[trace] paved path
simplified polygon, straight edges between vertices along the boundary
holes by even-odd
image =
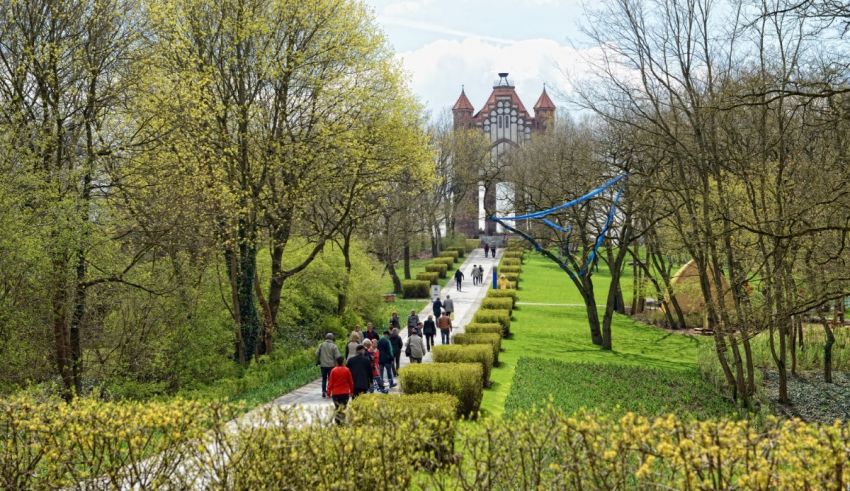
[[[464,263],[459,267],[466,277],[462,284],[462,291],[458,291],[453,279],[441,291],[441,300],[450,295],[454,302],[454,327],[453,334],[464,331],[463,327],[471,320],[473,315],[480,305],[486,293],[487,287],[492,281],[492,269],[501,256],[501,250],[498,251],[498,258],[484,258],[483,249],[478,248],[466,255]],[[330,416],[333,405],[330,399],[322,399],[321,394],[321,377],[316,380],[294,391],[282,396],[269,404],[273,406],[300,408],[311,414]],[[473,265],[484,265],[485,270],[484,276],[485,282],[481,285],[473,286],[470,272]],[[423,321],[433,312],[430,303],[418,314]],[[381,333],[386,326],[385,320],[376,323],[376,329]],[[422,359],[424,363],[432,362],[431,352]],[[403,355],[401,362],[402,368],[409,363],[409,359]],[[407,339],[407,332],[406,328],[400,333],[406,345]],[[408,313],[398,312],[403,324],[406,319]],[[399,393],[399,386],[396,386],[390,393]],[[439,344],[440,336],[439,331],[435,339]]]

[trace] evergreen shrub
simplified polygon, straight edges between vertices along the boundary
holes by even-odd
[[[494,356],[491,347],[483,344],[462,345],[458,344],[446,345],[435,346],[432,351],[434,362],[439,363],[480,363],[483,369],[483,378],[482,382],[484,387],[489,387],[490,383],[490,375],[494,362]]]
[[[402,292],[404,298],[428,298],[430,295],[430,285],[429,281],[417,280],[402,280]]]
[[[402,392],[406,394],[433,393],[448,393],[459,399],[458,415],[473,418],[477,416],[483,394],[483,369],[480,363],[437,363],[433,364],[411,364],[401,369],[399,375]]]

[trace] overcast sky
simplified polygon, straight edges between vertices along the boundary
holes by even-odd
[[[530,111],[545,83],[555,103],[563,107],[564,100],[560,94],[569,92],[569,81],[580,77],[582,67],[581,60],[591,52],[580,28],[582,9],[581,0],[368,0],[390,42],[402,58],[409,75],[412,88],[432,113],[438,114],[455,103],[462,85],[477,111],[487,98],[497,77],[497,72],[508,71],[521,98]]]

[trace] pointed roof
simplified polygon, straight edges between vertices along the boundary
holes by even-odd
[[[553,102],[548,95],[544,85],[543,91],[537,102],[535,103],[534,107],[535,111],[542,109],[546,110],[547,109],[552,110],[557,109]]]
[[[471,103],[467,97],[463,88],[462,89],[461,94],[452,109],[453,111],[458,110],[465,110],[474,111],[474,108]]]

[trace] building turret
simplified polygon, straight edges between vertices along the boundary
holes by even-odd
[[[454,128],[457,129],[471,126],[473,116],[474,108],[465,94],[465,92],[462,85],[462,90],[460,95],[452,110],[454,122]]]
[[[551,99],[548,95],[544,86],[543,91],[537,102],[534,104],[535,119],[540,129],[545,129],[551,126],[554,121],[556,107]]]

